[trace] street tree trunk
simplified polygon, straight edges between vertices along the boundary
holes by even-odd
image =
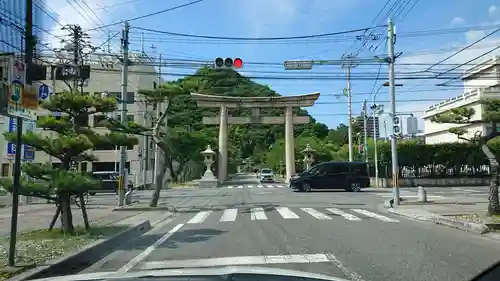
[[[166,102],[166,107],[164,112],[160,116],[156,122],[153,127],[152,134],[152,138],[156,145],[158,145],[158,148],[162,150],[164,155],[164,162],[159,172],[156,176],[156,182],[153,193],[152,198],[150,202],[150,207],[157,207],[160,196],[160,192],[163,187],[164,179],[168,166],[167,163],[168,157],[167,152],[168,154],[168,146],[161,134],[160,127],[164,122],[165,130],[166,132],[167,128],[167,117],[168,113],[169,99],[166,99],[165,104]]]
[[[74,227],[72,218],[71,201],[70,199],[71,197],[69,192],[61,192],[59,195],[60,202],[60,206],[59,207],[61,211],[61,228],[64,234],[73,234],[74,232]]]
[[[487,215],[491,216],[496,215],[500,215],[500,206],[498,189],[499,179],[499,164],[495,156],[489,148],[485,142],[480,146],[483,152],[487,158],[490,164],[490,169],[491,179],[489,188],[488,205]]]

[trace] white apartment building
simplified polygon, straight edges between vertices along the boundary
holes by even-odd
[[[464,88],[464,93],[460,95],[431,106],[425,111],[424,118],[424,126],[425,144],[431,144],[462,141],[456,135],[449,132],[449,129],[455,127],[463,127],[466,131],[464,137],[469,138],[474,136],[478,131],[485,135],[491,131],[490,125],[486,124],[468,124],[464,125],[454,124],[443,124],[432,122],[431,118],[437,114],[445,112],[448,110],[464,106],[475,109],[475,113],[472,117],[472,120],[481,120],[484,106],[478,102],[482,99],[500,99],[500,57],[496,56],[467,70],[462,77]]]
[[[156,67],[152,66],[151,60],[143,53],[130,54],[131,64],[129,68],[128,78],[127,113],[128,120],[151,127],[152,117],[157,115],[150,104],[146,109],[144,96],[138,93],[139,89],[152,89],[158,78]],[[121,65],[117,59],[106,54],[104,55],[93,55],[88,62],[91,66],[90,78],[83,88],[84,94],[93,95],[100,95],[104,92],[121,97]],[[142,182],[143,171],[147,161],[148,170],[152,172],[154,165],[154,145],[150,139],[147,145],[144,137],[138,136],[140,144],[127,148],[127,165],[129,180],[136,182]],[[95,162],[80,162],[80,170],[95,171],[112,171],[117,170],[120,157],[119,152],[115,147],[99,147],[92,152],[99,160]],[[2,136],[0,141],[4,142],[2,157],[0,161],[2,176],[12,175],[13,158],[7,155],[7,145]],[[89,126],[104,133],[107,129],[98,124],[104,118],[103,114],[92,115],[87,121]],[[40,151],[35,151],[35,162],[56,164],[60,161]],[[55,81],[55,92],[69,89],[63,81]],[[5,124],[9,118],[3,118],[1,127],[6,128]],[[42,81],[48,85],[54,85],[52,80]],[[147,181],[151,183],[152,173],[150,172],[147,177]],[[48,136],[55,132],[42,132]],[[148,160],[144,157],[147,148]],[[114,114],[118,115],[122,112],[118,110]]]

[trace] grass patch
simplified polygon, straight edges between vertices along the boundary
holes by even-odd
[[[23,265],[13,269],[7,267],[9,244],[9,237],[4,237],[0,238],[0,280],[4,280],[12,276],[20,273],[35,266],[43,264],[48,261],[71,253],[99,239],[106,238],[111,236],[125,229],[124,227],[112,226],[95,226],[87,231],[82,227],[75,227],[75,235],[66,235],[59,229],[55,229],[51,231],[44,229],[20,233],[17,236],[16,259],[16,264]]]

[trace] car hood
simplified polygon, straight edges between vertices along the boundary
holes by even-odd
[[[125,273],[115,272],[101,272],[54,277],[39,279],[35,279],[32,281],[79,281],[111,279],[119,280],[120,279],[124,279],[150,277],[178,277],[182,276],[186,277],[193,276],[210,276],[244,274],[269,275],[288,276],[294,278],[323,280],[328,281],[349,281],[349,280],[330,276],[293,270],[268,267],[234,266],[228,266],[226,267],[200,268],[185,268],[160,270],[138,271]]]

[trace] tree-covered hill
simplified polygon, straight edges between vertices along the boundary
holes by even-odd
[[[188,95],[182,95],[172,99],[169,109],[168,123],[172,149],[172,157],[180,162],[182,166],[190,160],[201,160],[198,154],[208,143],[216,150],[218,143],[218,126],[206,126],[202,124],[202,116],[215,116],[219,114],[219,109],[198,108],[194,100]],[[204,94],[214,95],[251,97],[258,96],[276,96],[280,95],[267,86],[259,84],[231,69],[219,69],[201,68],[195,74],[170,83],[178,84],[184,88]],[[251,124],[247,125],[230,125],[229,136],[229,168],[234,171],[243,160],[249,157],[258,165],[266,161],[266,155],[273,145],[284,138],[284,125],[268,125]],[[332,139],[343,139],[342,133],[336,135],[329,130],[327,126],[312,119],[312,123],[305,125],[298,125],[294,127],[295,137],[303,136],[314,137],[324,139],[331,135]],[[283,109],[266,108],[261,110],[262,116],[269,116],[284,115]],[[229,116],[247,116],[251,115],[251,109],[230,109]],[[297,108],[295,114],[303,116],[309,115],[306,110]],[[183,140],[187,137],[200,140],[192,142]],[[187,147],[191,145],[201,145],[201,147]]]

